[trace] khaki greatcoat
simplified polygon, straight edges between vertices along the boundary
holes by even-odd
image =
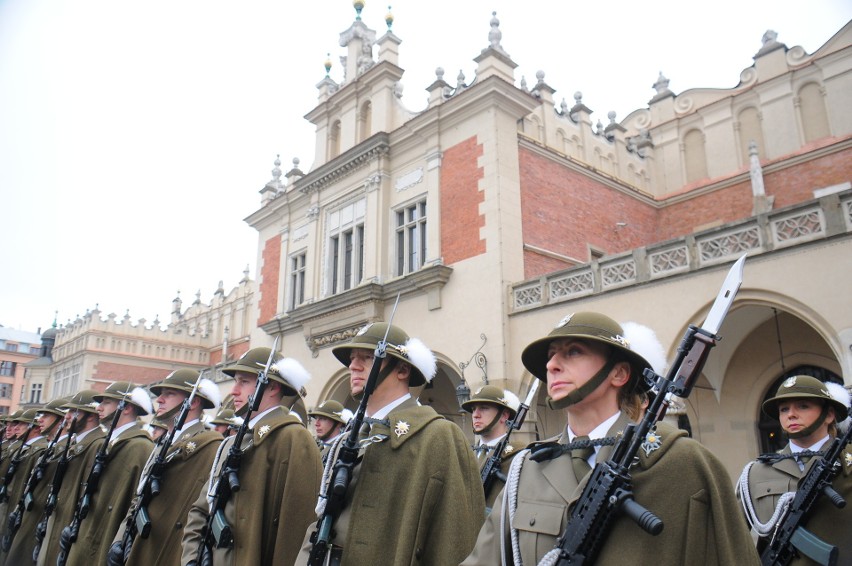
[[[88,514],[81,524],[77,541],[70,547],[67,566],[90,566],[104,564],[113,538],[133,499],[140,475],[153,446],[150,436],[138,425],[133,425],[111,440],[107,458],[106,468],[101,477],[97,491],[92,498]],[[57,536],[60,531],[55,531]]]
[[[241,490],[231,495],[225,508],[225,515],[234,535],[233,548],[215,549],[212,563],[217,566],[228,565],[292,565],[299,548],[304,531],[315,515],[314,508],[321,475],[320,455],[313,437],[298,419],[283,407],[276,407],[260,419],[243,439],[243,454],[239,475]],[[200,495],[190,508],[182,544],[182,565],[195,560],[209,511],[208,492],[211,483],[209,479],[200,491]],[[233,435],[220,444],[211,478],[215,481],[235,440]]]
[[[8,515],[13,511],[22,496],[30,474],[41,454],[47,447],[49,441],[46,437],[38,436],[29,444],[24,446],[20,454],[21,459],[15,473],[8,486],[8,499],[3,506],[2,513],[0,517],[0,537],[5,536],[7,532]],[[0,551],[0,565],[7,564],[17,564],[14,562],[7,561],[8,553]]]
[[[802,472],[794,459],[784,459],[771,464],[755,462],[750,471],[748,478],[749,491],[759,520],[765,524],[772,515],[782,493],[795,491],[801,480],[816,462],[816,458],[811,458]],[[843,509],[838,509],[825,497],[821,496],[817,501],[805,525],[806,529],[825,542],[838,546],[838,564],[852,564],[852,507],[848,504]],[[840,456],[841,470],[831,485],[848,503],[852,503],[852,452],[849,445]],[[791,565],[816,565],[817,563],[806,557],[800,557],[792,560]],[[788,455],[792,453],[789,444],[778,453]],[[765,541],[761,540],[757,547],[762,549]]]
[[[200,422],[196,422],[182,432],[169,449],[166,458],[166,466],[160,481],[160,493],[151,499],[148,510],[151,521],[151,530],[147,538],[135,537],[126,565],[141,565],[148,566],[153,564],[174,565],[180,562],[183,531],[189,509],[209,477],[210,469],[218,447],[223,439],[222,435],[208,429]],[[127,520],[135,511],[137,504],[135,499],[113,540],[121,541],[126,530]],[[146,478],[159,450],[153,450],[142,476]]]
[[[595,565],[601,566],[630,564],[684,565],[746,565],[759,563],[752,540],[737,504],[728,474],[717,458],[695,441],[686,437],[686,433],[661,422],[656,429],[660,446],[648,453],[639,450],[639,462],[630,469],[634,487],[634,499],[657,515],[666,525],[659,536],[650,536],[626,516],[617,517]],[[553,548],[567,521],[569,507],[581,494],[568,454],[540,463],[529,460],[526,452],[516,458],[523,458],[518,493],[518,504],[510,523],[518,530],[521,556],[524,564],[535,564]],[[505,489],[480,532],[475,551],[462,563],[468,566],[501,564],[501,544],[506,548],[505,564],[514,565],[508,528],[502,528]],[[621,431],[628,422],[623,414],[608,432],[610,437]],[[603,446],[597,454],[597,461],[603,461],[611,456],[612,446]],[[559,442],[567,442],[567,438],[559,437]]]
[[[484,516],[484,496],[477,463],[469,444],[458,426],[437,414],[431,407],[420,406],[410,398],[388,414],[389,426],[373,423],[370,435],[387,435],[387,440],[368,445],[354,473],[355,477],[347,495],[347,504],[335,527],[338,537],[331,542],[343,547],[342,564],[346,566],[417,565],[443,566],[457,564],[471,549]],[[304,547],[296,564],[305,565],[311,548],[307,538],[315,529],[315,523],[308,530]]]
[[[38,557],[37,566],[55,566],[59,552],[59,535],[64,526],[71,523],[75,509],[81,493],[82,484],[88,476],[98,450],[103,443],[105,433],[99,426],[87,433],[82,440],[73,442],[69,450],[69,462],[59,491],[57,495],[57,505],[49,520],[46,534]],[[49,481],[53,480],[52,476]]]

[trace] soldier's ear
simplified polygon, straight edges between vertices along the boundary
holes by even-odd
[[[613,386],[622,387],[628,383],[630,379],[631,367],[629,363],[625,361],[617,362],[610,373],[611,382]]]
[[[411,375],[411,365],[406,362],[398,362],[396,367],[397,375],[399,379],[409,379]]]

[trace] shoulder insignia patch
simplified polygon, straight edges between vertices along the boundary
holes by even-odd
[[[646,456],[650,455],[654,451],[660,448],[662,439],[655,431],[651,431],[646,435],[645,439],[641,445],[641,447],[644,451]]]
[[[845,464],[847,468],[848,468],[852,467],[852,453],[847,452],[844,456]]]
[[[395,424],[394,432],[398,438],[406,434],[410,431],[410,424],[404,421],[400,420]]]
[[[189,441],[191,442],[187,442],[185,449],[188,454],[192,454],[197,448],[197,446],[195,442]]]
[[[507,444],[504,450],[504,455],[508,455],[513,453],[515,450],[515,449],[512,445],[508,444]]]

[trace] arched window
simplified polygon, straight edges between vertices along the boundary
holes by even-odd
[[[830,136],[830,129],[824,102],[824,98],[819,85],[814,83],[810,83],[801,88],[799,93],[801,121],[804,132],[805,142],[810,142],[814,140]]]
[[[684,137],[683,143],[684,147],[684,157],[686,180],[686,184],[691,183],[699,180],[708,178],[708,174],[705,149],[704,134],[699,130],[690,130]]]
[[[739,128],[739,136],[741,163],[746,167],[750,164],[749,145],[750,141],[755,141],[757,145],[758,153],[760,159],[766,159],[766,154],[765,147],[758,110],[753,107],[748,107],[739,112],[738,116]]]

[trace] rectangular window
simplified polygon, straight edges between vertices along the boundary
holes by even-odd
[[[12,385],[3,383],[4,384],[0,384],[0,398],[5,399],[11,399],[12,393]]]
[[[14,376],[16,367],[16,362],[6,361],[0,361],[0,376]]]
[[[426,229],[427,225],[426,210],[426,203],[425,199],[396,211],[397,275],[403,275],[419,270],[424,264],[427,255],[426,242]]]
[[[17,352],[18,350],[18,344],[7,343],[6,346],[6,351],[13,352]]]
[[[305,290],[306,253],[302,253],[290,258],[290,266],[291,270],[290,281],[290,310],[294,309],[304,302]]]
[[[356,202],[329,213],[327,228],[328,237],[327,262],[327,292],[332,295],[356,287],[364,278],[364,233],[365,199]]]
[[[31,387],[29,403],[34,404],[41,403],[42,384],[37,383],[32,385]]]

